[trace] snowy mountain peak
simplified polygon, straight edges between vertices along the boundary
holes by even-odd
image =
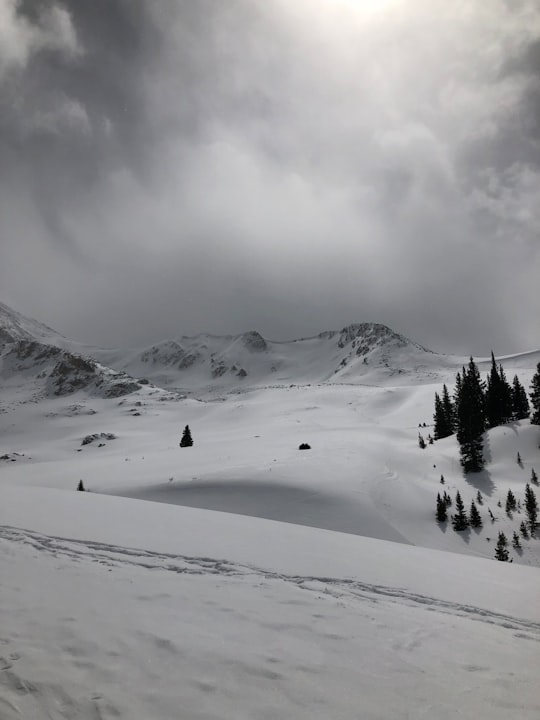
[[[432,352],[417,344],[383,324],[375,323],[359,323],[348,325],[341,330],[338,345],[341,348],[345,348],[349,344],[354,344],[357,356],[367,353],[376,346],[388,345],[392,344],[397,347],[402,347],[412,346],[425,352]]]
[[[0,346],[9,343],[21,341],[36,341],[51,344],[62,344],[66,341],[62,336],[52,329],[44,324],[24,316],[3,303],[0,303]]]
[[[263,352],[267,350],[268,346],[265,340],[259,332],[253,330],[244,333],[241,337],[242,341],[246,348],[254,352]]]

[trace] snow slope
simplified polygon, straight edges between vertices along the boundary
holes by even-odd
[[[540,580],[538,570],[325,531],[219,513],[85,494],[31,489],[2,492],[3,518],[10,524],[0,532],[0,550],[5,580],[0,587],[0,604],[10,623],[3,625],[0,710],[3,718],[172,718],[352,718],[425,717],[536,718],[540,709],[536,678],[540,624],[538,604],[523,599],[538,597]],[[12,527],[30,522],[33,530]]]
[[[54,330],[45,325],[23,315],[6,305],[0,302],[0,346],[9,343],[20,341],[36,341],[45,344],[54,345],[58,347],[66,347],[70,344],[68,340]]]

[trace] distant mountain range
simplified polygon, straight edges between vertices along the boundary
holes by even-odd
[[[123,395],[149,384],[185,392],[210,390],[232,390],[249,386],[317,383],[408,384],[438,382],[466,362],[465,358],[434,353],[382,324],[364,323],[349,325],[338,331],[327,331],[313,337],[283,342],[269,341],[255,330],[236,335],[215,336],[207,334],[166,340],[148,347],[128,350],[96,348],[71,341],[45,325],[27,318],[0,302],[0,381],[16,382],[16,378],[37,383],[36,392],[57,395],[69,394],[84,387],[103,397]],[[527,367],[533,367],[537,353],[527,353],[525,359]]]

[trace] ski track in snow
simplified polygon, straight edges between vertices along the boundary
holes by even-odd
[[[25,544],[40,552],[45,552],[55,557],[66,557],[73,561],[85,560],[115,567],[130,565],[150,570],[158,570],[189,575],[219,575],[232,577],[253,576],[291,583],[304,590],[341,598],[375,601],[379,598],[411,606],[421,606],[427,610],[458,616],[516,631],[517,637],[540,642],[540,623],[511,616],[470,605],[453,602],[412,592],[402,588],[364,583],[354,579],[292,575],[225,560],[205,557],[192,557],[125,547],[91,541],[87,541],[45,535],[21,528],[0,525],[0,538],[5,541]]]

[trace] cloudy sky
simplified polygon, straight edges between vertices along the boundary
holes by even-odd
[[[231,0],[0,0],[0,300],[73,338],[95,344],[134,345],[196,332],[233,333],[255,328],[271,339],[289,339],[364,321],[382,322],[437,351],[482,354],[520,351],[540,347],[540,4],[535,0]]]

